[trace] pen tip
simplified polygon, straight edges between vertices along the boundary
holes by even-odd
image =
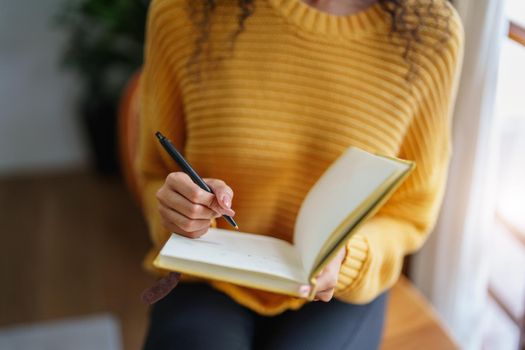
[[[237,230],[239,230],[239,227],[236,225],[234,228]]]

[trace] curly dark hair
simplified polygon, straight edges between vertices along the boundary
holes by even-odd
[[[407,64],[407,80],[411,81],[417,72],[411,58],[415,43],[421,41],[420,32],[426,28],[441,28],[439,42],[444,43],[450,35],[449,22],[449,13],[444,14],[437,10],[439,0],[378,0],[379,5],[389,15],[391,22],[391,37],[395,32],[403,40],[404,44],[403,58]],[[197,65],[202,54],[203,48],[209,37],[211,26],[211,17],[220,0],[190,0],[190,17],[195,26],[200,30],[200,34],[196,39],[194,51],[188,62],[188,66]],[[255,10],[255,0],[237,0],[239,9],[237,17],[238,27],[231,35],[230,46],[233,51],[236,38],[245,30],[245,23]],[[434,49],[439,50],[439,44]],[[195,74],[199,74],[198,67]],[[452,0],[445,0],[452,3]],[[415,16],[416,21],[412,20]]]

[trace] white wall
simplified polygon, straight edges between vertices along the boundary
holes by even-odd
[[[64,33],[54,26],[52,18],[65,0],[0,0],[0,175],[22,172],[44,171],[82,166],[86,164],[87,152],[79,126],[79,119],[75,114],[74,97],[78,90],[78,84],[72,76],[59,68],[60,54],[65,41]]]

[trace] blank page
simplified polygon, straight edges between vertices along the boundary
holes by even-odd
[[[299,253],[305,270],[310,273],[319,251],[334,230],[387,180],[402,167],[407,165],[386,158],[374,155],[360,149],[351,147],[330,166],[308,193],[300,209],[294,231],[294,243]]]

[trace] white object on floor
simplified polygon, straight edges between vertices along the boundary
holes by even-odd
[[[49,321],[35,324],[21,325],[5,328],[0,328],[0,349],[5,350],[122,350],[119,322],[109,314],[104,314],[86,317],[68,319],[57,321]]]

